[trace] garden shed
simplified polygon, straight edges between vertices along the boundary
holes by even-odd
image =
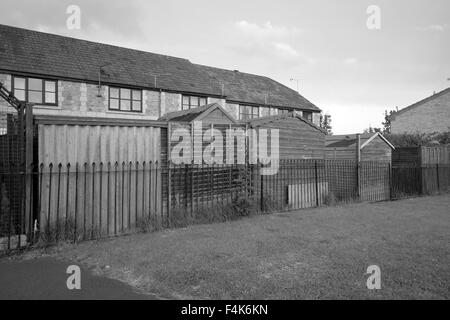
[[[352,134],[346,135],[330,135],[325,137],[325,158],[333,160],[354,160],[367,161],[390,162],[392,157],[392,152],[395,148],[382,134],[377,132],[377,133]]]
[[[243,121],[249,129],[278,129],[279,141],[279,167],[277,171],[270,175],[254,177],[257,192],[261,194],[267,206],[271,206],[280,210],[312,207],[324,203],[328,193],[328,182],[326,176],[325,164],[323,160],[325,147],[325,131],[311,122],[294,113],[286,113]],[[266,140],[271,141],[270,132]],[[252,145],[251,137],[248,144]]]
[[[185,163],[191,163],[192,159],[198,161],[197,164],[202,162],[204,146],[210,143],[209,136],[205,136],[205,132],[212,133],[213,130],[219,130],[223,137],[222,146],[223,155],[222,162],[226,163],[226,147],[227,129],[241,129],[241,133],[245,138],[245,125],[238,124],[230,114],[222,108],[222,106],[216,103],[213,103],[202,107],[173,112],[167,114],[158,120],[167,122],[167,134],[161,136],[161,154],[167,155],[167,159],[172,160],[171,152],[175,150],[174,147],[180,143],[187,143],[185,133],[182,138],[182,132],[189,134],[190,156],[185,158]],[[239,150],[239,146],[235,146],[234,152],[235,156],[239,152],[245,152],[245,145],[240,146],[243,150]]]
[[[325,147],[325,131],[311,122],[294,113],[287,113],[285,114],[275,115],[247,120],[241,122],[247,124],[248,128],[256,129],[260,128],[265,129],[279,129],[279,159],[323,159]],[[270,133],[268,139],[270,142]]]

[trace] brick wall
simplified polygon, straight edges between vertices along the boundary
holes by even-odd
[[[391,122],[391,129],[393,134],[410,133],[417,133],[415,132],[428,133],[450,131],[450,90],[442,94],[430,99],[419,105],[408,110],[403,113],[397,115]]]

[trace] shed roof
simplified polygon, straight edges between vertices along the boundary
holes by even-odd
[[[229,119],[231,123],[237,123],[235,119],[218,104],[217,103],[213,103],[201,107],[185,110],[168,113],[160,118],[159,121],[168,121],[183,122],[187,122],[200,121],[204,119],[212,112],[217,109],[227,118]]]
[[[289,112],[289,113],[274,115],[244,120],[240,120],[239,123],[246,123],[250,125],[252,127],[256,127],[271,123],[278,121],[281,121],[285,119],[293,118],[303,122],[310,126],[316,130],[320,131],[325,134],[326,134],[326,130],[323,129],[313,123],[309,121],[297,114],[292,113],[294,112]]]
[[[357,142],[357,134],[349,134],[345,135],[330,135],[326,136],[326,143],[325,148],[348,148],[355,147]],[[395,148],[381,133],[377,132],[375,133],[366,133],[360,134],[360,142],[361,144],[360,149],[364,148],[367,145],[374,139],[377,137],[379,137],[394,150]]]
[[[246,73],[204,66],[192,63],[186,59],[136,50],[40,32],[3,25],[0,25],[0,70],[84,81],[98,82],[99,67],[103,66],[101,78],[104,83],[142,88],[170,90],[180,92],[218,96],[241,102],[292,108],[306,110],[321,111],[316,106],[295,91],[267,77]],[[159,75],[155,86],[154,75]]]

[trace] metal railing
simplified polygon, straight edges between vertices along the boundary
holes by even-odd
[[[393,167],[387,162],[360,162],[345,160],[303,160],[279,160],[279,169],[268,175],[262,175],[263,170],[268,168],[260,164],[250,165],[178,165],[155,162],[145,162],[52,164],[36,166],[28,175],[24,172],[0,170],[0,240],[4,250],[22,246],[14,237],[21,236],[30,243],[40,240],[51,242],[63,240],[76,241],[121,235],[142,230],[146,231],[164,228],[184,226],[188,224],[227,220],[255,213],[265,213],[300,209],[353,201],[381,201],[433,193],[448,190],[450,183],[450,166],[438,165],[423,167]],[[32,190],[28,193],[15,191],[14,181],[20,181],[30,177]],[[26,194],[32,196],[24,200]]]

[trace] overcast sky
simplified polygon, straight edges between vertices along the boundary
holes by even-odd
[[[290,78],[299,79],[299,90],[301,94],[331,116],[334,133],[349,133],[361,131],[369,126],[380,127],[384,110],[404,107],[450,86],[450,16],[450,0],[395,0],[366,0],[262,1],[221,1],[205,0],[197,1],[145,0],[112,1],[43,0],[37,1],[1,0],[0,23],[185,58],[191,62],[268,76],[296,90],[297,83]],[[67,8],[71,3],[81,7],[81,30],[70,30],[66,28]],[[369,5],[377,5],[381,11],[381,29],[369,30],[366,22],[370,15],[366,11]]]

